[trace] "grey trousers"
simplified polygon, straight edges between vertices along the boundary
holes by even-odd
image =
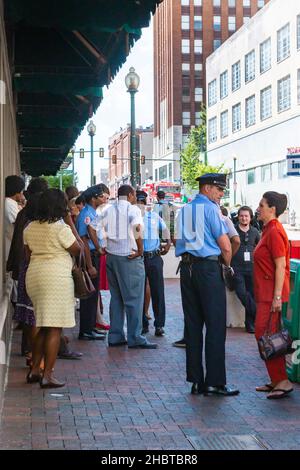
[[[108,336],[108,343],[113,344],[126,340],[124,329],[125,312],[127,323],[127,338],[128,346],[142,344],[147,342],[146,338],[141,335],[142,325],[142,317],[144,298],[145,270],[143,259],[139,257],[131,260],[124,256],[120,256],[109,254],[108,253],[106,263],[107,274],[111,296],[110,307],[110,328]]]

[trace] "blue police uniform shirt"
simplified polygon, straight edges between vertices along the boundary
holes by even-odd
[[[166,225],[162,218],[155,212],[149,211],[144,213],[144,238],[143,243],[145,252],[154,251],[160,248],[160,240],[159,233],[167,229]]]
[[[92,205],[86,204],[84,208],[81,211],[76,220],[76,228],[78,233],[80,237],[85,236],[89,237],[88,231],[87,228],[88,226],[97,215],[97,214],[96,210],[91,206]],[[89,238],[88,242],[90,250],[95,250],[95,247],[92,241]]]
[[[218,205],[212,201],[208,199],[205,195],[197,194],[193,201],[184,206],[178,214],[176,221],[176,247],[175,254],[177,257],[187,252],[198,257],[219,256],[221,252],[216,240],[221,236],[228,233],[228,229],[220,216],[220,210]]]

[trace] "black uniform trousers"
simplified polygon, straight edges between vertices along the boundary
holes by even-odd
[[[155,255],[150,258],[144,257],[144,261],[146,278],[149,282],[151,294],[152,307],[154,314],[154,328],[164,327],[165,323],[166,310],[165,305],[164,283],[163,272],[163,261],[161,255]],[[146,328],[150,325],[144,311],[143,316],[143,327]]]
[[[187,381],[200,384],[200,386],[218,386],[226,384],[225,357],[226,322],[226,298],[225,287],[221,271],[221,267],[217,261],[201,259],[201,261],[191,264],[181,264],[180,275],[181,291],[185,325],[186,355]],[[203,330],[204,324],[206,328],[205,349],[206,377],[204,377],[202,354],[203,354]]]
[[[253,275],[252,269],[251,271],[240,270],[236,267],[234,267],[235,273],[233,279],[233,285],[237,296],[245,309],[245,325],[246,329],[254,328],[256,315],[256,304],[254,298]]]
[[[80,300],[80,328],[79,335],[85,333],[91,333],[95,327],[98,302],[99,288],[99,253],[95,250],[91,250],[91,258],[93,266],[97,269],[97,277],[92,279],[91,279],[94,286],[96,290],[89,298]]]

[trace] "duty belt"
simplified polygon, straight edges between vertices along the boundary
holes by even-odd
[[[186,252],[181,255],[181,261],[180,261],[177,269],[176,274],[179,272],[179,268],[180,270],[182,264],[186,264],[191,265],[197,263],[199,263],[205,261],[219,261],[219,257],[216,255],[214,255],[206,257],[198,257]]]
[[[144,254],[144,258],[152,258],[156,256],[160,255],[160,251],[158,248],[157,250],[145,252],[144,250],[143,256]]]

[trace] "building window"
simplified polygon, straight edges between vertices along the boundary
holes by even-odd
[[[228,96],[228,72],[226,69],[220,76],[220,99],[223,99]]]
[[[194,42],[194,50],[195,54],[202,54],[202,45],[203,41],[199,39],[196,39]]]
[[[203,89],[200,87],[196,87],[195,90],[195,102],[202,102],[203,100]]]
[[[286,110],[290,108],[291,106],[291,84],[290,75],[278,81],[278,112],[281,112]]]
[[[224,138],[228,136],[228,111],[225,111],[221,113],[220,118],[220,130],[221,138]]]
[[[249,169],[251,170],[247,170],[246,176],[247,180],[247,184],[250,185],[255,183],[255,169]]]
[[[277,62],[280,62],[290,56],[290,24],[288,23],[287,25],[280,29],[277,33]]]
[[[228,7],[231,8],[235,8],[236,6],[236,0],[228,0]]]
[[[221,31],[221,16],[214,16],[213,19],[213,27],[214,31]]]
[[[243,0],[243,7],[246,8],[251,7],[251,1],[249,0]]]
[[[195,112],[195,124],[196,126],[200,126],[202,124],[201,113],[202,112]]]
[[[185,103],[189,103],[190,101],[190,87],[183,87],[182,92],[182,102]]]
[[[243,19],[243,23],[246,24],[250,21],[251,17],[249,16],[244,16]]]
[[[265,3],[265,0],[258,0],[257,3],[257,5],[259,9],[263,7]]]
[[[268,38],[267,40],[260,44],[260,73],[264,73],[265,72],[271,68],[271,38]]]
[[[241,130],[241,105],[240,103],[232,107],[232,131],[233,133]]]
[[[267,165],[263,165],[261,168],[261,181],[263,182],[272,180],[271,179],[271,165],[269,164]]]
[[[217,118],[215,117],[208,121],[208,133],[209,143],[212,143],[216,141],[217,139]]]
[[[279,179],[283,178],[287,176],[287,164],[286,160],[283,160],[278,162],[278,177]]]
[[[185,54],[189,54],[190,52],[190,43],[189,39],[182,39],[182,53]]]
[[[181,5],[184,6],[189,6],[189,0],[181,0]]]
[[[167,178],[167,165],[165,165],[159,168],[159,181],[166,180]]]
[[[208,84],[208,106],[210,106],[214,105],[217,101],[217,80],[215,79]]]
[[[222,43],[221,40],[222,39],[214,39],[213,43],[213,47],[214,51],[220,47]]]
[[[182,145],[183,149],[186,147],[189,141],[189,135],[187,134],[183,134],[182,139]]]
[[[234,16],[229,16],[228,19],[228,29],[231,33],[232,32],[236,30],[236,17]]]
[[[256,120],[255,100],[255,95],[252,96],[246,99],[246,103],[245,118],[246,127],[249,127],[255,124]]]
[[[260,91],[260,117],[262,121],[272,116],[272,87],[270,86],[266,88]]]
[[[233,92],[240,88],[241,84],[241,72],[240,61],[239,61],[233,65],[232,66],[232,90]]]
[[[188,63],[182,63],[182,76],[184,77],[188,77],[186,78],[190,77],[190,64]]]
[[[195,73],[195,77],[200,78],[202,75],[203,65],[200,63],[195,63],[194,66]]]
[[[202,0],[194,0],[194,5],[197,6],[202,6]]]
[[[213,6],[216,7],[220,7],[221,5],[221,0],[213,0]]]
[[[201,31],[202,29],[202,16],[195,16],[194,19],[194,30],[197,31]]]
[[[300,15],[298,15],[297,18],[297,48],[299,51],[300,47]]]
[[[186,111],[182,112],[182,122],[183,126],[189,126],[190,124],[190,113],[189,111]]]
[[[173,172],[172,171],[173,167],[172,166],[172,162],[170,162],[169,165],[169,179],[171,180],[173,176]]]
[[[181,29],[184,30],[189,30],[190,28],[190,17],[187,15],[183,15],[181,18]]]
[[[253,50],[245,56],[245,83],[252,81],[254,78],[255,80],[255,50]]]

